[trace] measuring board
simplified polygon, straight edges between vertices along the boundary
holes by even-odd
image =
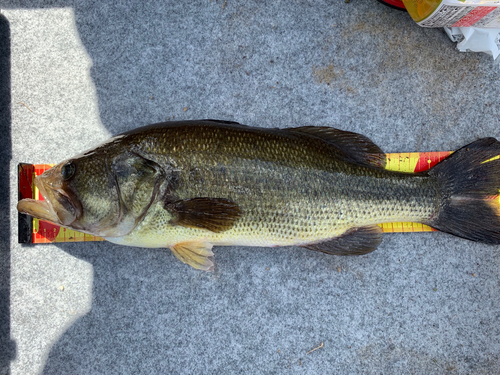
[[[54,224],[39,220],[28,215],[19,213],[19,226],[18,237],[19,243],[34,243],[71,242],[104,241],[101,237],[86,234],[58,226]],[[422,152],[420,153],[392,153],[386,154],[387,158],[386,169],[394,171],[407,172],[421,172],[429,169],[451,154],[451,152]],[[19,200],[26,198],[30,198],[38,200],[43,200],[42,196],[36,187],[32,188],[34,178],[53,166],[49,164],[27,164],[23,163],[18,165],[18,182]],[[431,227],[418,223],[404,222],[402,223],[391,223],[379,224],[382,228],[383,232],[389,233],[400,232],[422,232],[435,231]]]

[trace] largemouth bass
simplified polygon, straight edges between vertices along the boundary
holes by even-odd
[[[91,150],[58,164],[34,180],[45,200],[23,199],[18,204],[19,211],[65,227],[99,236],[120,245],[170,248],[178,259],[198,269],[213,270],[212,246],[299,246],[336,255],[366,254],[376,249],[382,240],[381,223],[406,221],[422,223],[466,239],[492,244],[500,244],[500,225],[498,199],[500,184],[500,161],[493,158],[500,154],[500,142],[493,138],[484,138],[463,147],[427,172],[412,174],[384,170],[385,156],[381,149],[363,135],[326,127],[306,127],[283,129],[256,128],[225,121],[201,120],[161,123],[126,132]]]

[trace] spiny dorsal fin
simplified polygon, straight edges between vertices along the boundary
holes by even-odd
[[[365,136],[357,133],[326,127],[305,126],[295,128],[283,129],[287,131],[318,137],[334,145],[345,153],[356,162],[362,165],[374,166],[381,168],[385,167],[386,159],[384,152],[378,146]]]
[[[171,212],[174,217],[170,224],[201,229],[206,229],[217,233],[225,231],[231,228],[241,215],[241,211],[238,205],[229,199],[202,197],[182,200],[166,203],[164,208]]]
[[[314,244],[312,244],[301,246],[309,249],[335,255],[363,255],[375,250],[382,241],[382,229],[376,225],[350,229],[340,236],[325,242]]]
[[[214,267],[214,264],[210,258],[214,255],[211,250],[212,244],[204,242],[194,241],[189,242],[184,242],[176,244],[170,247],[171,250],[176,257],[178,259],[182,262],[191,266],[196,269],[207,271],[213,271]]]
[[[239,123],[234,121],[226,120],[207,119],[206,119],[201,120],[199,121],[207,122],[211,122],[228,125],[242,125]]]

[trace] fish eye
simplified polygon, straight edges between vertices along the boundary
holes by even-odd
[[[73,162],[67,162],[61,169],[61,173],[62,177],[64,180],[68,180],[73,177],[74,174],[76,170],[76,168]]]

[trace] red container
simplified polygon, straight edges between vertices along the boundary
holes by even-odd
[[[383,4],[396,9],[401,10],[406,10],[405,6],[401,0],[377,0]]]

